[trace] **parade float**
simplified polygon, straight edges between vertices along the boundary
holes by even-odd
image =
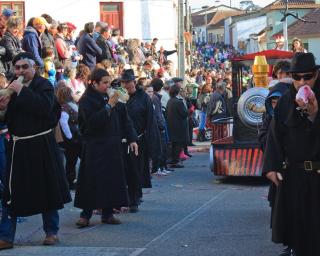
[[[275,50],[269,50],[246,55],[232,59],[232,83],[233,103],[232,116],[227,118],[219,119],[211,123],[212,133],[212,138],[210,150],[210,169],[215,175],[222,176],[261,176],[261,171],[263,156],[258,139],[259,130],[262,124],[262,117],[265,110],[264,103],[269,91],[268,88],[269,78],[271,74],[272,67],[278,60],[291,59],[294,54],[290,52]],[[249,89],[243,86],[243,72],[247,68],[251,68],[253,74],[252,85]]]

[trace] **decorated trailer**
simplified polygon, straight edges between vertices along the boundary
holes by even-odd
[[[216,120],[211,123],[212,133],[212,138],[210,150],[210,169],[215,175],[222,176],[261,176],[261,172],[263,156],[258,139],[259,130],[262,124],[262,120],[264,109],[264,103],[269,91],[267,87],[268,83],[268,77],[273,64],[280,60],[290,60],[294,54],[290,52],[274,50],[269,50],[251,54],[232,59],[232,81],[233,107],[231,111],[231,117]],[[243,71],[245,67],[251,67],[253,74],[252,88],[245,88],[243,85]]]

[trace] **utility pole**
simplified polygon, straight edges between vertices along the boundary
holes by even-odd
[[[185,31],[191,33],[190,28],[190,20],[189,5],[188,0],[185,0],[185,15],[186,19],[185,20],[186,22],[185,27]],[[186,50],[188,53],[187,59],[187,63],[188,67],[191,67],[191,60],[190,62],[191,51],[190,42],[187,41],[186,44]]]
[[[287,23],[287,18],[286,16],[283,22],[283,28],[284,44],[284,50],[287,51],[288,51],[288,38]]]
[[[284,45],[284,50],[287,51],[288,51],[288,40],[287,23],[287,17],[286,13],[287,13],[289,8],[288,7],[288,0],[285,0],[285,6],[286,8],[284,12],[284,16],[282,20],[283,22],[283,29]]]
[[[178,5],[178,73],[179,77],[180,77],[184,78],[185,72],[185,49],[184,30],[184,4],[183,0],[179,0]]]

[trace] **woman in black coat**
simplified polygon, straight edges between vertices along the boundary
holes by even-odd
[[[169,134],[170,140],[172,144],[172,149],[171,158],[172,158],[170,167],[175,168],[180,168],[184,166],[179,164],[179,154],[187,144],[189,140],[188,121],[188,111],[186,106],[181,95],[179,97],[180,87],[175,85],[170,88],[169,93],[171,97],[167,104],[167,110],[168,122]]]
[[[103,69],[94,69],[90,77],[91,83],[80,100],[79,105],[79,125],[83,138],[83,145],[82,160],[80,165],[75,198],[75,206],[83,210],[77,223],[78,227],[83,227],[88,226],[94,209],[102,209],[102,223],[115,224],[120,224],[121,222],[113,216],[113,208],[118,208],[128,205],[128,195],[127,191],[121,143],[123,127],[129,121],[125,105],[117,103],[119,95],[116,93],[108,99],[106,93],[110,85],[111,80],[108,72]],[[137,151],[136,138],[133,131],[127,133],[127,139],[132,150]]]

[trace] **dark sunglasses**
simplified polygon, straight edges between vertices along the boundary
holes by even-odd
[[[315,75],[315,73],[311,73],[302,75],[298,75],[294,73],[292,73],[292,78],[297,81],[300,81],[302,78],[304,81],[311,80]]]
[[[16,70],[23,69],[25,70],[29,68],[29,65],[28,64],[24,64],[22,65],[14,65],[14,67]]]

